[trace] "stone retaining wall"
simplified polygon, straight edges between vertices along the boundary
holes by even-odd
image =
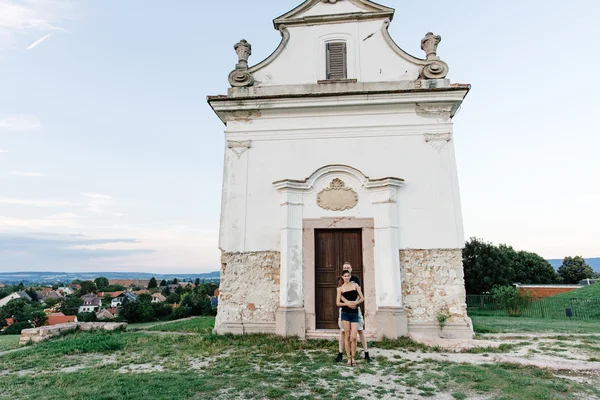
[[[123,330],[127,328],[128,323],[101,323],[84,322],[80,323],[68,323],[49,326],[44,326],[36,328],[24,329],[21,333],[19,344],[24,345],[30,342],[34,343],[38,343],[51,338],[56,337],[68,332],[72,332],[77,330],[84,331],[100,330],[111,331]]]

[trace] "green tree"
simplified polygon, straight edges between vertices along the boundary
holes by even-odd
[[[139,302],[145,303],[149,303],[152,301],[152,297],[150,294],[146,293],[141,293],[141,294],[137,296]]]
[[[472,238],[464,244],[466,245],[463,251],[463,263],[465,278],[465,285],[467,293],[472,294],[478,294],[489,292],[494,286],[498,285],[502,286],[511,284],[514,276],[514,262],[516,258],[516,253],[511,247],[504,245],[496,246],[488,242],[484,242],[482,239]]]
[[[170,304],[180,303],[181,301],[181,296],[177,293],[171,293],[167,298],[167,302]]]
[[[155,277],[152,277],[149,282],[148,285],[148,289],[152,289],[158,287],[157,281],[156,281]]]
[[[36,291],[30,288],[30,289],[25,290],[25,294],[26,293],[31,297],[32,301],[38,301],[38,295]]]
[[[33,323],[34,327],[39,327],[45,325],[48,319],[48,317],[44,311],[33,311],[31,315],[30,321]]]
[[[201,279],[197,278],[196,277],[194,285],[197,287],[200,285],[200,280]]]
[[[60,307],[60,311],[66,315],[77,315],[79,307],[83,304],[83,300],[76,296],[67,296],[62,302]]]
[[[125,302],[119,312],[119,317],[122,319],[131,323],[140,322],[147,322],[155,320],[155,313],[151,303],[147,302],[133,301]]]
[[[478,294],[490,292],[493,287],[511,285],[515,283],[532,284],[549,284],[557,282],[558,276],[551,265],[540,256],[534,253],[523,251],[516,252],[511,246],[503,244],[497,246],[477,238],[472,238],[464,244],[463,261],[466,291],[470,294]]]
[[[513,283],[532,284],[549,284],[556,283],[558,279],[558,274],[549,262],[537,254],[524,251],[519,251],[515,260],[514,269]]]
[[[112,302],[112,295],[107,293],[107,294],[104,295],[102,299],[102,304],[106,309],[106,307],[110,307]]]
[[[61,300],[54,298],[47,298],[44,300],[44,304],[49,307],[52,307],[61,302],[59,301]]]
[[[82,281],[80,284],[80,288],[78,291],[78,295],[81,296],[91,293],[93,293],[97,292],[97,288],[95,283],[91,281]]]
[[[162,279],[159,286],[167,286],[167,282],[163,279],[163,281]]]
[[[573,257],[565,257],[561,265],[558,270],[558,274],[563,278],[563,282],[567,284],[575,284],[584,279],[588,279],[593,278],[594,274],[593,270],[585,261],[581,256],[577,256]]]
[[[106,277],[100,276],[102,277],[99,277],[94,280],[95,286],[96,286],[98,290],[104,290],[108,285],[109,287],[109,281]]]
[[[17,287],[18,291],[23,291],[25,287],[23,283],[24,282],[20,282],[18,286],[17,284]]]
[[[82,313],[78,313],[77,316],[77,320],[80,322],[96,322],[97,320],[96,314],[93,312],[84,312]]]

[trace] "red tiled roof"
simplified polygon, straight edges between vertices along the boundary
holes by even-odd
[[[47,325],[51,325],[49,326],[67,323],[74,322],[76,318],[76,316],[66,316],[61,313],[57,313],[59,314],[52,314],[48,316],[48,318]]]
[[[98,295],[102,298],[107,295],[110,295],[113,299],[117,297],[123,293],[123,291],[117,291],[113,292],[99,292]]]

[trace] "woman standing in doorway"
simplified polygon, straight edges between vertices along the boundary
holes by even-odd
[[[348,360],[347,365],[352,366],[356,365],[354,358],[356,352],[357,342],[357,335],[359,318],[358,309],[358,305],[362,303],[364,299],[360,286],[355,283],[350,281],[351,275],[350,271],[344,270],[342,274],[343,284],[337,288],[337,294],[336,305],[341,308],[341,317],[344,328],[345,338],[345,347]]]

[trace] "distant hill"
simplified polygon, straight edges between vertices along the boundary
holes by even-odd
[[[584,259],[588,265],[590,265],[595,272],[600,272],[600,257],[596,258],[586,258]],[[557,270],[562,264],[563,259],[550,259],[546,260]]]
[[[175,278],[182,281],[195,281],[195,279],[217,281],[220,279],[220,271],[216,271],[208,273],[188,274],[160,274],[133,272],[0,272],[0,282],[7,284],[23,282],[25,285],[30,284],[37,283],[41,284],[45,283],[50,284],[61,282],[70,282],[75,279],[86,280],[92,280],[98,277],[103,276],[110,280],[117,279],[122,280],[126,279],[147,280],[154,277],[159,281],[163,279],[167,280],[171,280]]]

